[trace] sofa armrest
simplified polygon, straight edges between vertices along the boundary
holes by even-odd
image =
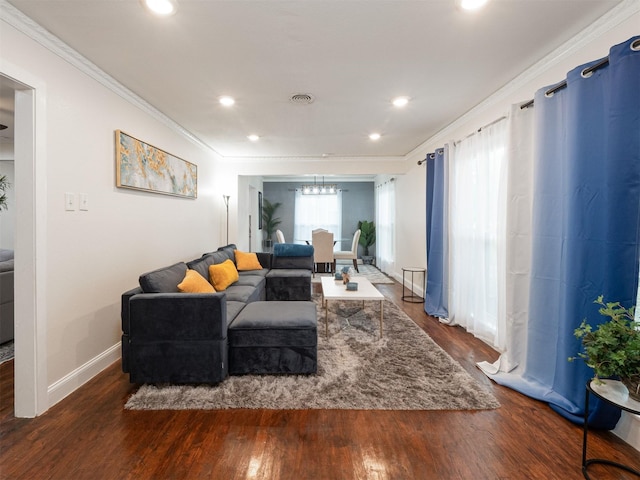
[[[121,320],[122,330],[124,334],[129,335],[129,317],[130,319],[129,310],[129,303],[132,296],[143,293],[141,287],[137,287],[122,294],[121,299]]]
[[[149,294],[141,293],[129,297],[129,320],[128,331],[130,340],[133,345],[137,341],[193,341],[217,339],[225,339],[227,335],[226,295],[222,293],[155,293]]]

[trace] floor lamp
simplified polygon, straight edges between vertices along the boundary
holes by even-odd
[[[230,196],[228,195],[223,195],[223,197],[226,207],[226,244],[229,245],[229,202]]]

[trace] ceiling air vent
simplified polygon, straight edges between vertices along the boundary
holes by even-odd
[[[307,94],[294,94],[290,99],[292,103],[304,105],[313,103],[314,99],[313,95]]]

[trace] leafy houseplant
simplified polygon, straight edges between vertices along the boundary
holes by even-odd
[[[7,179],[6,175],[0,175],[0,211],[8,209],[7,202],[7,197],[6,192],[10,186],[10,184]]]
[[[371,264],[373,260],[373,256],[369,255],[369,247],[375,244],[376,238],[376,229],[373,221],[370,222],[365,220],[358,222],[358,228],[361,232],[359,243],[364,249],[363,259],[363,263],[367,264]]]
[[[275,213],[282,204],[279,202],[272,203],[268,200],[264,199],[262,211],[263,229],[266,236],[264,246],[270,248],[273,244],[272,238],[278,227],[281,223],[281,219],[279,217],[275,217]]]
[[[568,359],[571,361],[577,358],[582,358],[586,364],[594,369],[595,379],[618,377],[628,388],[630,396],[636,400],[640,401],[640,329],[640,323],[634,320],[635,306],[628,309],[622,306],[617,301],[604,303],[602,294],[593,302],[601,306],[598,312],[610,319],[593,329],[584,319],[574,333],[577,338],[581,338],[584,352]]]

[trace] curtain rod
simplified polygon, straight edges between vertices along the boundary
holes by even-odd
[[[454,145],[458,144],[462,141],[476,134],[481,132],[482,130],[495,124],[507,118],[506,116],[503,116],[479,128],[475,131],[466,136],[460,140],[454,141]]]
[[[433,159],[435,158],[435,154],[436,152],[437,153],[444,150],[444,148],[438,148],[435,153],[429,153],[425,155],[427,156],[422,160],[420,160],[416,163],[419,165],[421,165],[429,159]]]
[[[435,154],[434,153],[430,153],[426,155],[426,157],[422,160],[420,160],[416,163],[419,165],[421,165],[429,159],[433,159],[435,158]]]
[[[593,65],[582,70],[581,75],[583,78],[587,78],[593,74],[593,72],[609,64],[609,56],[603,58]],[[567,87],[567,82],[568,81],[564,80],[559,83],[555,85],[545,92],[545,96],[550,97],[555,93]],[[528,108],[534,105],[534,101],[533,99],[523,103],[520,107],[520,109]]]

